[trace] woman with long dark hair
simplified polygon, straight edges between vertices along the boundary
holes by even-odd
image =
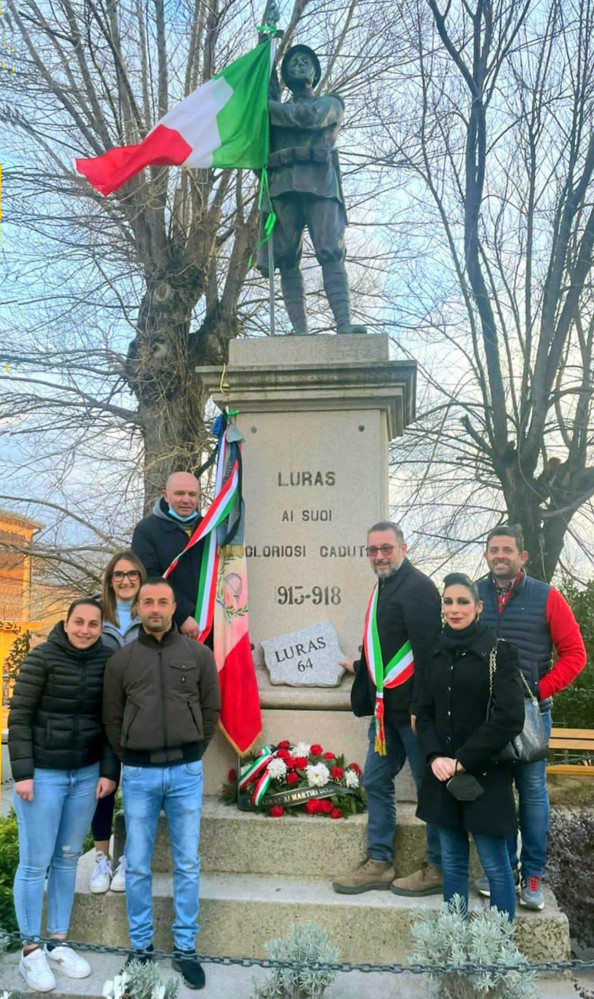
[[[103,627],[102,640],[112,653],[137,638],[142,624],[136,614],[136,599],[141,586],[146,580],[146,572],[138,557],[129,549],[117,553],[111,558],[104,571],[101,598],[103,613]],[[92,824],[95,853],[95,862],[91,875],[89,888],[93,894],[104,893],[110,889],[117,892],[125,892],[125,858],[121,856],[114,873],[109,850],[115,804],[115,792],[98,801]]]
[[[428,660],[421,678],[417,726],[418,737],[427,762],[416,815],[439,828],[442,857],[444,901],[449,901],[458,894],[467,907],[468,888],[469,833],[472,837],[489,882],[491,904],[513,920],[515,913],[515,885],[507,847],[507,838],[516,832],[516,813],[512,784],[512,767],[497,761],[498,754],[522,729],[524,721],[524,703],[517,656],[514,649],[505,641],[498,641],[491,630],[480,622],[481,603],[476,585],[465,574],[453,573],[445,577],[442,604],[444,625],[438,646]],[[492,661],[495,648],[496,666]]]
[[[23,941],[19,970],[29,988],[40,992],[51,991],[56,985],[54,969],[75,980],[91,975],[91,966],[66,943],[75,888],[76,868],[97,801],[113,791],[120,764],[105,738],[101,718],[104,668],[110,651],[101,643],[102,617],[100,604],[90,597],[73,601],[64,620],[54,627],[47,641],[32,650],[24,661],[15,684],[8,723],[11,766],[15,782],[14,804],[19,831],[19,861],[14,884],[15,909]],[[44,880],[48,869],[47,906],[47,932],[52,941],[43,948],[33,941],[41,935]]]

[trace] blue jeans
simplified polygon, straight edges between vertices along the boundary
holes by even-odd
[[[481,834],[472,834],[481,863],[489,882],[491,906],[508,915],[512,921],[515,914],[516,895],[513,874],[505,837],[489,836]],[[469,881],[469,844],[467,832],[463,828],[439,826],[439,830],[443,868],[443,889],[444,901],[449,902],[456,894],[461,896],[467,910]]]
[[[378,860],[389,861],[392,865],[394,858],[394,838],[396,830],[396,798],[394,781],[408,757],[416,787],[418,792],[423,778],[424,758],[409,722],[403,722],[395,725],[386,720],[385,725],[387,756],[381,756],[374,751],[375,731],[375,722],[372,718],[368,732],[369,746],[363,774],[363,783],[366,791],[368,811],[367,838],[368,857]],[[437,868],[441,868],[441,854],[438,830],[434,825],[426,824],[428,862]]]
[[[524,878],[535,876],[542,877],[546,865],[549,818],[549,802],[546,775],[546,759],[535,763],[519,763],[514,765],[514,777],[519,799],[519,823],[522,841],[521,856],[521,873]],[[512,868],[518,867],[517,837],[509,837],[508,847]],[[551,711],[542,712],[542,720],[548,740],[551,730]]]
[[[174,869],[173,880],[174,923],[172,928],[175,948],[194,951],[198,929],[200,866],[198,854],[203,788],[203,767],[202,760],[165,767],[139,767],[123,765],[122,788],[126,830],[126,900],[130,942],[134,949],[143,949],[151,944],[153,936],[152,883],[151,864],[160,812],[162,808],[168,820],[170,843]]]
[[[95,791],[99,777],[99,762],[90,766],[71,771],[35,768],[33,780],[33,802],[23,801],[16,793],[13,802],[18,824],[19,842],[19,860],[14,883],[14,903],[19,928],[24,938],[29,939],[41,935],[41,926],[44,882],[49,868],[48,881],[47,934],[67,934],[74,895],[77,863],[96,807]]]

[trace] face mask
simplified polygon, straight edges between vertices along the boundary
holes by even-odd
[[[170,516],[183,523],[186,523],[194,519],[197,515],[197,511],[195,511],[191,514],[184,517],[176,513],[169,505],[168,512]]]

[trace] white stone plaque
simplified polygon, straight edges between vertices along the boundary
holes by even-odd
[[[283,684],[291,686],[338,686],[344,674],[343,669],[338,664],[344,657],[338,643],[338,638],[334,628],[327,620],[300,630],[262,641],[266,665],[269,669],[271,684]]]

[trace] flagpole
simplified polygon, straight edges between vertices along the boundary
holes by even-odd
[[[276,51],[276,41],[278,37],[282,37],[283,31],[276,29],[280,13],[277,0],[267,0],[263,18],[262,25],[272,34],[271,45],[271,78],[274,71],[274,62]],[[275,268],[274,263],[273,230],[268,234],[267,247],[267,255],[269,278],[269,317],[270,335],[275,337],[275,293],[274,276]],[[266,183],[266,212],[273,212],[273,208],[268,187]]]
[[[270,333],[271,337],[276,335],[275,328],[275,295],[274,274],[273,231],[269,236],[267,249],[268,255],[269,285],[269,313]],[[269,197],[269,211],[270,209],[270,199]]]

